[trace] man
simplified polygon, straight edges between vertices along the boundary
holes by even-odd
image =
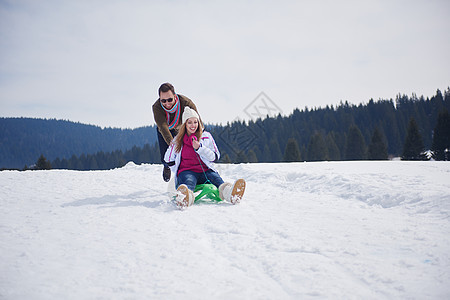
[[[196,106],[190,99],[185,96],[177,94],[175,92],[174,86],[169,83],[163,83],[158,89],[159,98],[152,106],[154,118],[157,125],[157,133],[160,150],[161,161],[164,165],[163,172],[163,179],[167,182],[170,180],[171,174],[170,168],[164,160],[164,156],[167,149],[174,137],[178,132],[179,128],[182,124],[181,117],[185,107],[187,106],[193,109],[198,113]]]

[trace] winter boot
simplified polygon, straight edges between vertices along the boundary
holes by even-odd
[[[239,203],[241,200],[245,191],[246,183],[244,179],[237,179],[233,185],[230,184],[232,183],[224,183],[219,186],[219,195],[221,199],[232,203],[233,204]]]
[[[194,197],[193,192],[189,190],[187,186],[185,184],[181,184],[177,189],[176,203],[179,208],[182,209],[192,205],[194,201]]]

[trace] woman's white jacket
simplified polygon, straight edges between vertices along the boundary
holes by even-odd
[[[208,167],[214,171],[216,171],[214,167],[214,161],[218,161],[220,158],[220,153],[212,136],[208,131],[204,131],[200,139],[200,148],[196,152],[200,158]],[[168,163],[171,170],[177,177],[177,172],[181,162],[181,151],[176,153],[174,143],[171,143],[166,151],[164,159],[166,163]]]

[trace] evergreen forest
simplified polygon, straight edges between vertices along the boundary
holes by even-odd
[[[416,123],[419,137],[420,158],[425,159],[425,151],[432,149],[433,139],[442,137],[440,146],[441,160],[445,150],[450,148],[448,141],[449,130],[448,115],[450,108],[450,87],[443,94],[439,89],[432,98],[402,95],[398,95],[395,100],[382,100],[376,101],[372,99],[366,104],[352,105],[347,102],[343,103],[336,107],[330,106],[323,108],[307,109],[296,109],[287,117],[268,118],[247,122],[236,122],[220,127],[215,127],[211,131],[221,151],[223,162],[263,162],[345,160],[386,159],[396,157],[408,158],[402,156],[411,120]],[[436,126],[443,129],[438,130],[440,136],[434,136]]]
[[[146,144],[153,145],[156,141],[156,126],[151,126],[134,129],[105,128],[62,120],[48,119],[20,118],[0,118],[0,167],[7,168],[14,168],[19,169],[25,166],[30,166],[36,163],[41,154],[49,160],[62,159],[70,159],[74,155],[78,157],[84,154],[94,154],[98,152],[110,152],[131,150],[134,146],[142,147]]]
[[[374,101],[372,98],[368,103],[355,105],[344,102],[335,107],[295,109],[290,115],[246,121],[238,121],[224,125],[207,125],[206,129],[211,132],[221,152],[221,163],[264,162],[322,161],[357,160],[386,160],[397,156],[407,160],[424,160],[432,158],[438,160],[448,160],[450,125],[450,87],[443,93],[439,90],[430,98],[403,95],[399,94],[395,99]],[[160,163],[159,147],[156,141],[156,128],[151,126],[134,129],[116,129],[99,127],[66,121],[17,118],[0,118],[0,166],[7,168],[28,168],[33,163],[35,169],[39,161],[46,168],[74,169],[79,170],[109,169],[122,166],[129,161],[139,163]]]

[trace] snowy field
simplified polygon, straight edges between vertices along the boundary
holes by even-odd
[[[0,172],[0,299],[359,299],[450,299],[450,162],[413,162],[387,161],[383,162],[332,162],[310,163],[220,165],[220,172],[224,179],[233,180],[243,176],[247,181],[247,191],[241,204],[197,204],[183,211],[178,210],[168,199],[167,186],[162,180],[160,165],[135,165],[131,163],[121,169],[85,172],[60,170],[19,172],[13,171]]]

